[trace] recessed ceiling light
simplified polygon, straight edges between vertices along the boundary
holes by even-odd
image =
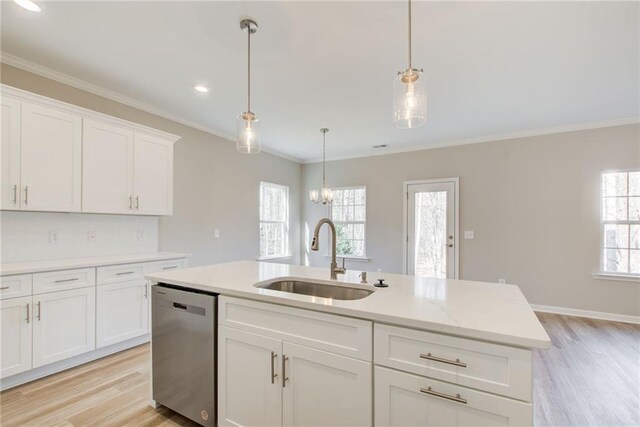
[[[41,10],[40,6],[33,1],[31,0],[13,0],[16,4],[27,10],[34,12],[40,12]]]
[[[209,92],[209,88],[207,86],[201,85],[195,85],[194,88],[197,92],[205,93]]]

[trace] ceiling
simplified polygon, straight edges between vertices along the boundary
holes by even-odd
[[[340,158],[481,141],[639,119],[640,3],[628,2],[414,2],[414,65],[425,69],[429,104],[427,125],[413,130],[396,129],[392,124],[392,83],[396,72],[407,67],[406,2],[389,1],[345,2],[282,1],[240,2],[68,2],[40,1],[42,13],[30,13],[10,2],[2,1],[1,51],[136,100],[224,137],[234,138],[236,116],[246,108],[246,36],[239,28],[240,18],[251,17],[259,23],[259,31],[252,39],[252,109],[262,121],[263,148],[306,162],[321,158],[321,127],[327,127],[327,158]],[[207,94],[196,93],[192,87],[203,82],[213,89]],[[374,150],[372,145],[388,144],[390,148]]]

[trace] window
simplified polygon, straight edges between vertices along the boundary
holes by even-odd
[[[289,191],[288,187],[265,182],[260,182],[260,259],[284,257],[289,256],[289,223],[288,219],[289,211],[289,203],[288,199]]]
[[[331,217],[336,227],[337,241],[337,256],[365,257],[366,200],[366,187],[350,187],[348,188],[339,188],[333,190],[334,200],[331,206]]]
[[[601,268],[603,272],[610,273],[640,275],[640,171],[633,172],[613,172],[603,173],[602,177],[601,250]]]

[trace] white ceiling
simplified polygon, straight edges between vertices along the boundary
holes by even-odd
[[[246,84],[246,35],[238,28],[241,17],[253,17],[261,28],[253,39],[253,110],[262,120],[264,148],[308,162],[321,156],[321,127],[329,127],[327,150],[329,159],[381,153],[370,146],[389,143],[388,152],[468,142],[560,129],[578,128],[639,118],[640,2],[414,2],[414,65],[425,68],[429,101],[429,116],[426,126],[412,130],[395,129],[391,123],[392,81],[397,71],[406,67],[406,2],[375,2],[68,2],[40,1],[42,13],[29,13],[10,2],[2,1],[2,51],[159,108],[165,112],[232,138],[237,114],[245,110]],[[193,83],[207,83],[213,90],[204,96],[193,91]]]

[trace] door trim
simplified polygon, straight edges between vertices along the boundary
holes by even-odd
[[[409,215],[408,208],[408,195],[409,185],[444,183],[454,183],[454,229],[455,239],[454,237],[455,254],[454,279],[459,279],[459,267],[460,263],[459,242],[459,193],[459,177],[451,177],[447,178],[403,181],[403,192],[404,196],[403,205],[403,230],[402,239],[404,239],[402,246],[403,248],[403,274],[408,274],[408,219]]]

